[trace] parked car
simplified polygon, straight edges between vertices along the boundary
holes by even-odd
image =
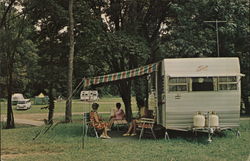
[[[22,110],[20,109],[26,110],[31,108],[31,103],[30,99],[24,99],[19,101],[18,100],[16,108],[18,110]]]

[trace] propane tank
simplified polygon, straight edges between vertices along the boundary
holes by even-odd
[[[219,125],[219,118],[217,114],[216,116],[216,114],[213,110],[212,113],[209,118],[210,123],[210,127],[218,127]]]
[[[213,110],[211,114],[209,114],[209,111],[206,117],[205,124],[206,127],[218,127],[219,125],[219,118],[217,114],[216,116],[216,114]]]
[[[193,126],[196,128],[204,128],[205,124],[205,116],[200,113],[202,112],[197,112],[197,114],[193,116]]]

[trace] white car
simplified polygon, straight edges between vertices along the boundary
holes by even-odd
[[[26,110],[31,108],[31,103],[30,99],[23,99],[25,100],[21,100],[17,102],[17,104],[16,109],[19,110],[23,109]]]

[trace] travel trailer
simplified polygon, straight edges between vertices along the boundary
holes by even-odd
[[[12,96],[12,100],[11,98],[12,102],[12,105],[17,105],[17,102],[24,99],[24,98],[23,94],[19,93],[14,93]]]
[[[147,78],[152,81],[149,87],[150,90],[148,106],[154,106],[148,109],[154,109],[154,114],[156,117],[157,123],[168,129],[187,131],[195,131],[202,130],[211,134],[214,130],[232,129],[239,126],[241,93],[241,77],[245,75],[240,73],[240,66],[238,58],[232,57],[204,58],[181,58],[163,59],[162,61],[126,71],[88,78],[84,78],[82,82],[84,87],[114,81],[147,75],[152,75]],[[82,92],[81,96],[84,101],[84,97]]]
[[[158,66],[157,76],[155,77],[156,87],[156,102],[157,123],[168,129],[187,131],[194,129],[194,116],[198,113],[207,118],[210,113],[216,113],[218,121],[217,129],[231,129],[239,126],[241,93],[241,86],[240,81],[243,74],[240,73],[240,66],[238,58],[179,58],[175,59],[165,59],[160,62]]]

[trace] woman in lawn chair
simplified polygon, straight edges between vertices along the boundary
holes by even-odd
[[[90,117],[91,125],[98,130],[103,130],[101,136],[99,137],[107,139],[111,138],[110,135],[109,137],[107,133],[108,129],[108,124],[107,122],[103,122],[101,118],[98,114],[97,112],[99,105],[100,104],[94,103],[92,105],[92,111],[90,113]]]
[[[141,119],[144,118],[154,118],[153,113],[153,111],[151,110],[149,110],[143,106],[143,107],[140,108],[140,112],[138,118],[133,119],[130,123],[128,130],[125,134],[122,135],[125,136],[135,136],[136,134],[136,127],[141,124]]]
[[[109,128],[111,128],[114,122],[117,121],[122,121],[122,120],[126,121],[125,118],[125,114],[123,110],[121,108],[121,103],[116,103],[116,108],[113,113],[113,114],[110,118],[109,124]]]

